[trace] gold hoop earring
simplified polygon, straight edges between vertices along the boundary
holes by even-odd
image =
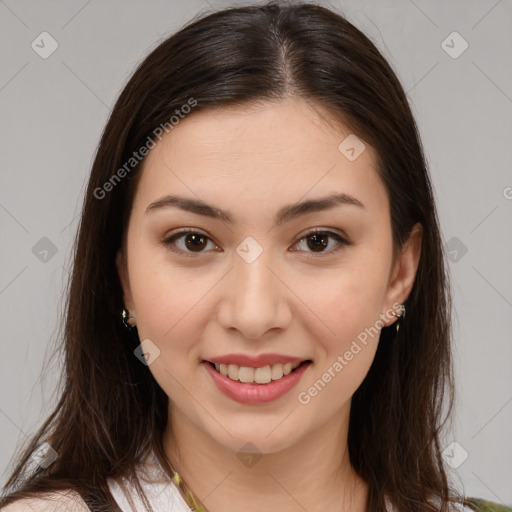
[[[397,317],[396,326],[396,332],[398,332],[400,327],[401,319],[405,318],[405,314],[406,310],[405,305],[401,304],[400,307],[400,314],[396,313],[397,312],[392,312],[393,315]]]
[[[136,325],[135,321],[135,317],[131,316],[129,312],[123,307],[121,314],[123,326],[124,325],[128,330],[132,330]]]

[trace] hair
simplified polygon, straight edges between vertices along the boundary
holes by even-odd
[[[367,376],[352,397],[348,437],[350,464],[369,485],[368,512],[385,511],[385,495],[398,512],[447,511],[451,502],[458,501],[443,467],[440,440],[443,427],[453,413],[454,389],[451,349],[449,282],[432,188],[418,130],[404,91],[394,71],[369,38],[339,14],[313,3],[274,3],[231,8],[192,19],[183,28],[163,41],[141,62],[118,97],[102,135],[93,164],[73,248],[73,270],[67,285],[63,337],[64,364],[58,403],[24,449],[8,481],[0,505],[47,491],[75,489],[92,510],[115,508],[105,479],[134,474],[135,467],[151,449],[165,465],[162,437],[167,423],[168,397],[133,352],[140,342],[137,333],[127,331],[119,320],[124,298],[114,259],[123,243],[143,158],[128,171],[125,165],[143,145],[156,142],[159,126],[170,127],[169,119],[183,106],[195,102],[193,112],[295,98],[317,107],[376,149],[379,175],[389,197],[394,254],[402,247],[416,222],[424,227],[420,260],[413,287],[406,301],[407,317],[397,333],[394,325],[382,328],[378,348]],[[28,470],[30,458],[44,440],[59,454],[49,467]]]

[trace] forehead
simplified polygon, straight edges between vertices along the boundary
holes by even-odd
[[[358,143],[347,127],[333,121],[323,109],[298,100],[285,100],[278,103],[265,103],[249,106],[226,107],[195,112],[182,120],[150,151],[145,160],[134,203],[134,209],[144,209],[151,202],[166,194],[176,193],[199,198],[218,205],[229,203],[251,209],[266,206],[275,211],[283,204],[337,192],[354,195],[370,209],[378,210],[387,207],[387,194],[376,170],[377,160],[374,150],[364,142],[364,149],[355,160],[346,157],[345,148]],[[355,150],[360,151],[363,146],[355,146]]]

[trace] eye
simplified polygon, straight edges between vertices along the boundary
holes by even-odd
[[[175,233],[163,241],[164,245],[169,247],[171,251],[175,252],[181,255],[190,256],[206,252],[205,249],[210,241],[215,250],[220,248],[206,235],[197,230],[191,229],[186,229]],[[315,229],[310,231],[303,236],[295,245],[296,246],[305,240],[312,241],[306,245],[314,253],[332,253],[338,250],[344,246],[348,246],[352,244],[340,235],[332,231]],[[325,250],[329,245],[329,239],[335,240],[337,244],[334,249]],[[183,245],[179,246],[178,241],[184,241]]]
[[[327,253],[329,254],[337,251],[343,247],[351,245],[350,242],[337,233],[331,231],[315,229],[310,231],[303,236],[296,245],[299,245],[304,239],[311,242],[306,244],[308,248],[312,249],[311,252],[316,253]],[[334,249],[325,250],[329,245],[329,239],[334,239],[337,243]]]
[[[208,236],[196,230],[188,229],[177,232],[163,241],[164,245],[169,247],[174,252],[187,256],[191,256],[195,253],[206,252],[203,250],[207,245],[209,240],[215,248],[218,248],[211,240]],[[182,238],[185,245],[179,248],[175,242],[180,241]]]

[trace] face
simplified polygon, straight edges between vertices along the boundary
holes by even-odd
[[[125,252],[119,252],[117,261],[126,307],[135,318],[139,335],[151,355],[149,369],[170,400],[171,421],[189,423],[217,443],[236,451],[250,440],[263,453],[275,452],[299,442],[328,424],[347,422],[351,397],[366,376],[375,354],[381,328],[397,320],[391,313],[407,298],[413,283],[419,256],[419,237],[412,238],[396,261],[392,259],[392,236],[387,193],[376,171],[376,155],[369,144],[355,160],[350,149],[341,152],[338,146],[351,132],[326,121],[325,112],[300,101],[288,100],[279,103],[197,112],[182,120],[146,157],[130,215]],[[186,200],[210,205],[188,209]],[[171,194],[184,199],[181,203],[164,199]],[[290,362],[301,365],[288,374]],[[317,202],[338,194],[339,200]]]

